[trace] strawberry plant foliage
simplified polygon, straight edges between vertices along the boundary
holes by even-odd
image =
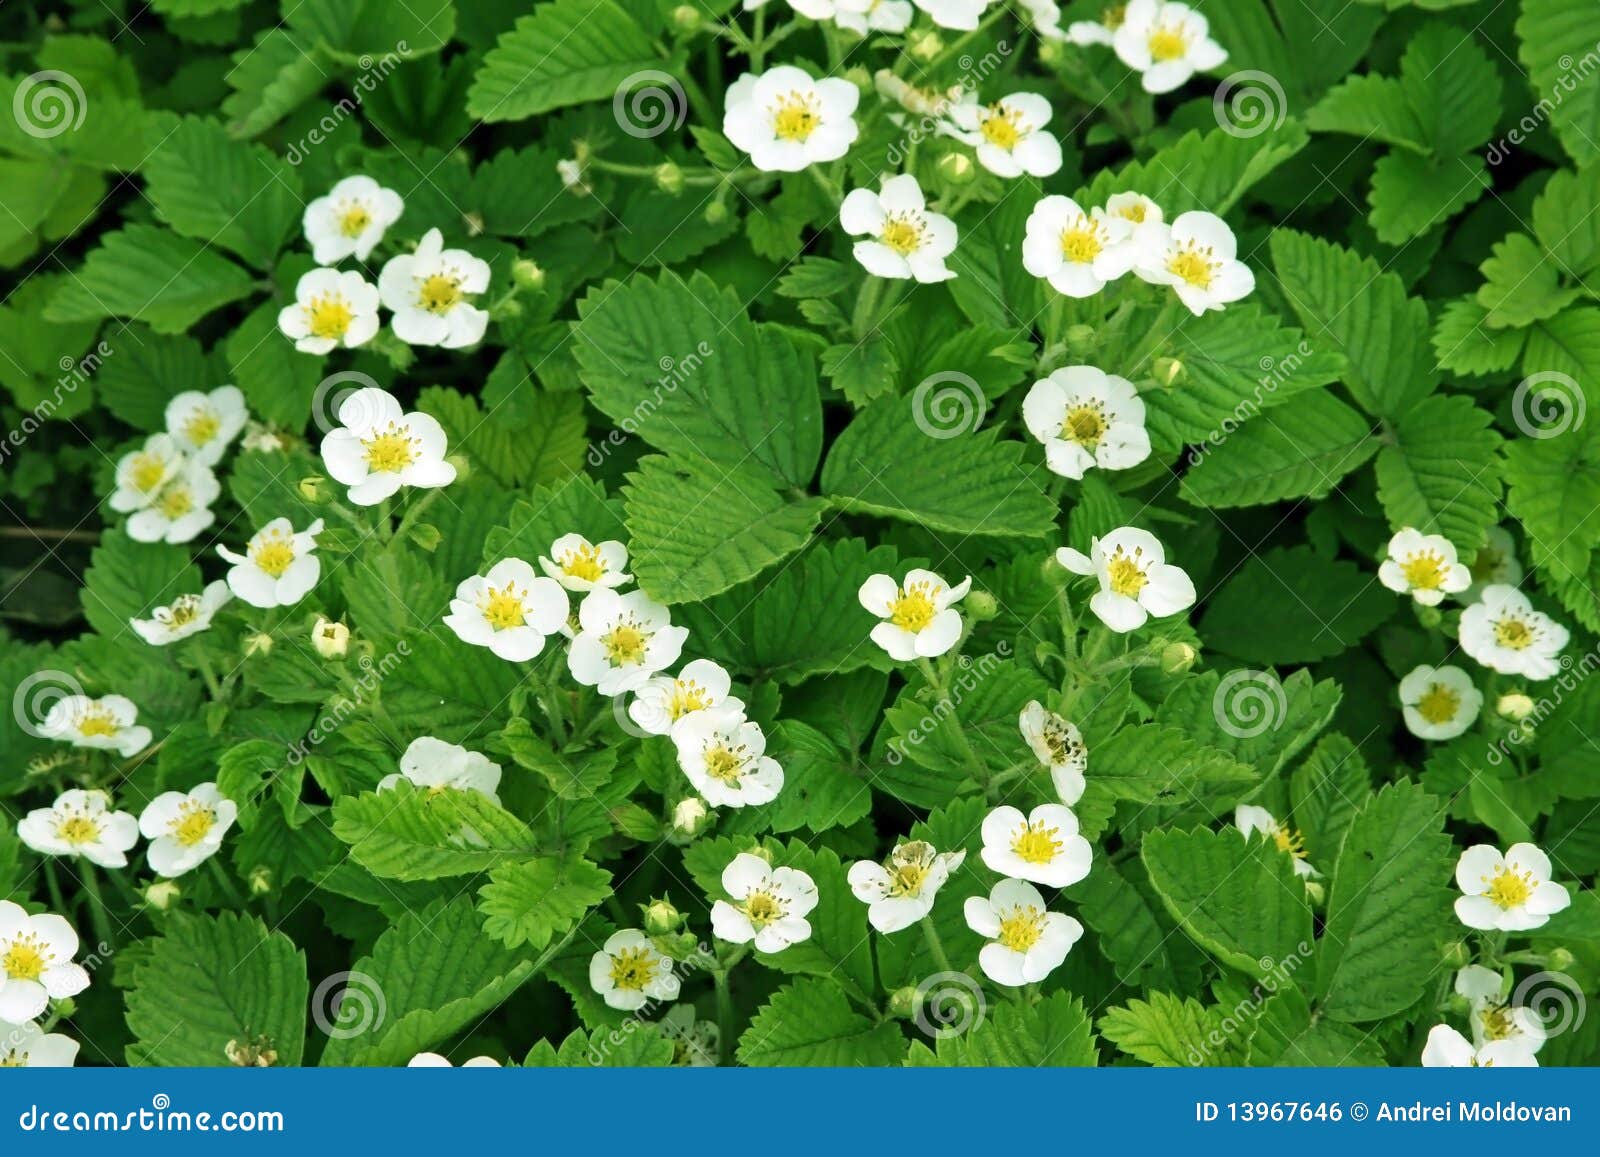
[[[1600,73],[1587,3],[969,0],[686,1],[159,0],[122,22],[96,0],[73,0],[47,22],[7,5],[0,110],[0,694],[0,1065],[1085,1065],[1596,1064],[1595,1037],[1540,1019],[1532,983],[1595,991],[1599,852],[1589,737],[1599,729],[1600,399]]]

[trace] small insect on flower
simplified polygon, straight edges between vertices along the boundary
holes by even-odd
[[[1021,404],[1023,422],[1035,439],[1044,444],[1047,466],[1053,473],[1079,481],[1090,468],[1120,470],[1135,467],[1151,456],[1151,444],[1145,423],[1146,409],[1132,382],[1089,365],[1075,365],[1058,368],[1046,378],[1035,382]]]
[[[968,927],[990,941],[979,951],[979,967],[996,984],[1016,988],[1041,981],[1063,963],[1074,944],[1083,936],[1084,926],[1072,916],[1047,911],[1043,897],[1031,883],[1008,878],[995,884],[987,898],[973,896],[965,901],[964,914]]]
[[[1156,224],[1136,229],[1132,236],[1138,250],[1133,271],[1148,283],[1170,286],[1193,315],[1198,316],[1248,296],[1256,286],[1253,272],[1237,258],[1237,243],[1232,231],[1221,218],[1208,212],[1192,211],[1181,214],[1169,225]]]
[[[1124,22],[1127,4],[1114,4],[1103,7],[1098,21],[1074,21],[1067,28],[1067,38],[1074,44],[1086,47],[1092,45],[1113,47],[1115,34]]]
[[[1132,269],[1141,252],[1135,241],[1136,225],[1124,217],[1114,216],[1098,206],[1086,212],[1071,198],[1053,194],[1038,201],[1027,220],[1022,248],[1023,266],[1034,277],[1046,280],[1058,292],[1073,298],[1089,298]]]
[[[169,401],[165,411],[167,431],[186,454],[208,466],[215,466],[231,443],[245,427],[249,416],[243,393],[234,385],[224,385],[208,392],[184,390]]]
[[[753,166],[767,172],[797,172],[816,162],[832,161],[844,156],[860,131],[854,119],[860,92],[850,81],[835,77],[813,79],[806,71],[790,65],[780,65],[760,74],[744,73],[727,89],[723,132],[733,144],[750,155]]]
[[[1485,1042],[1481,1047],[1476,1047],[1456,1029],[1440,1023],[1431,1029],[1421,1055],[1421,1062],[1424,1067],[1539,1067],[1533,1052],[1524,1045],[1507,1040]]]
[[[117,463],[115,471],[115,488],[109,499],[110,508],[119,513],[132,513],[143,509],[154,503],[167,483],[177,475],[187,461],[181,443],[170,434],[158,433],[149,436],[141,449],[124,455]]]
[[[1235,815],[1235,825],[1246,841],[1258,836],[1272,842],[1279,851],[1289,856],[1295,873],[1305,879],[1320,875],[1307,860],[1307,852],[1300,832],[1275,818],[1266,808],[1255,805],[1238,805]]]
[[[715,901],[711,911],[713,933],[717,938],[736,944],[753,942],[757,951],[775,953],[809,938],[813,929],[805,918],[816,906],[819,896],[814,881],[806,872],[786,867],[774,867],[759,856],[741,852],[730,862],[722,873],[721,884],[731,899]]]
[[[1169,92],[1181,86],[1197,72],[1219,67],[1228,57],[1227,52],[1209,36],[1209,25],[1205,17],[1187,5],[1166,0],[1130,0],[1112,37],[1113,48],[1122,63],[1141,74],[1141,83],[1146,92],[1157,94]]]
[[[883,620],[872,629],[870,638],[895,660],[903,662],[943,655],[960,641],[963,620],[953,606],[966,596],[972,585],[968,576],[953,588],[931,570],[911,569],[899,584],[887,574],[874,574],[863,583],[857,596],[864,609]]]
[[[198,594],[186,594],[176,597],[170,605],[155,608],[148,619],[131,618],[130,623],[136,632],[148,643],[155,646],[165,646],[208,629],[217,611],[230,602],[233,596],[225,581],[217,580],[209,584]]]
[[[447,437],[439,422],[426,412],[404,412],[398,400],[386,391],[372,386],[353,391],[339,406],[338,417],[341,424],[322,441],[321,456],[330,476],[349,488],[349,501],[359,506],[373,506],[408,486],[429,489],[450,485],[458,475],[455,466],[446,460]]]
[[[379,329],[379,291],[356,272],[319,268],[305,274],[297,281],[294,304],[283,308],[278,315],[279,330],[294,342],[298,351],[315,355],[325,354],[338,347],[355,348],[369,342]]]
[[[1550,916],[1567,908],[1572,901],[1566,887],[1551,880],[1552,867],[1548,855],[1529,842],[1512,845],[1503,856],[1493,845],[1474,845],[1462,853],[1456,868],[1456,883],[1464,894],[1455,901],[1456,914],[1465,926],[1479,930],[1524,931],[1542,927]]]
[[[1062,167],[1061,143],[1045,127],[1051,119],[1052,109],[1048,99],[1033,93],[1020,92],[1008,95],[989,105],[981,105],[975,93],[969,93],[948,109],[949,134],[975,149],[977,160],[987,170],[1003,178],[1015,178],[1025,174],[1037,177],[1049,177]]]
[[[978,28],[981,18],[992,0],[915,0],[916,6],[928,15],[937,26],[960,31],[972,31]]]
[[[1005,876],[1059,888],[1066,887],[1088,876],[1092,860],[1092,848],[1080,834],[1076,817],[1067,806],[1047,803],[1034,808],[1026,817],[1017,807],[999,806],[986,815],[981,827],[983,846],[980,856],[987,867]]]
[[[1417,603],[1424,606],[1436,606],[1449,594],[1464,591],[1472,583],[1469,569],[1460,563],[1454,546],[1444,536],[1423,534],[1412,528],[1404,527],[1393,536],[1388,545],[1386,559],[1379,565],[1378,580],[1387,588],[1398,593],[1410,593]]]
[[[62,1034],[43,1032],[39,1025],[30,1019],[14,1024],[0,1017],[0,1068],[44,1068],[73,1067],[80,1049],[79,1043]]]
[[[603,587],[591,591],[578,609],[580,630],[568,649],[568,669],[579,683],[597,688],[601,694],[612,696],[641,688],[650,677],[678,660],[688,629],[671,625],[669,610],[638,590],[624,595]]]
[[[429,1052],[419,1052],[407,1064],[407,1068],[448,1068],[455,1067],[449,1059],[440,1054]],[[499,1061],[487,1056],[476,1056],[461,1063],[461,1068],[474,1068],[503,1067]]]
[[[1467,730],[1477,719],[1483,703],[1483,696],[1467,673],[1459,667],[1447,665],[1436,668],[1424,664],[1411,671],[1399,684],[1399,696],[1406,726],[1414,735],[1425,740],[1440,741],[1455,738]]]
[[[228,586],[244,603],[260,608],[294,605],[313,589],[320,577],[321,563],[316,554],[316,538],[324,529],[323,519],[315,519],[304,532],[295,532],[289,519],[281,517],[271,521],[250,539],[243,555],[218,545],[218,554],[232,565],[227,575]]]
[[[766,737],[760,726],[729,706],[692,713],[671,731],[679,765],[692,786],[713,807],[740,807],[770,803],[781,792],[784,782],[782,766],[766,753]]]
[[[957,276],[944,262],[957,246],[957,228],[949,217],[927,211],[924,195],[914,176],[907,174],[884,179],[880,194],[864,188],[853,189],[845,198],[840,211],[841,226],[849,234],[868,238],[854,243],[853,252],[858,262],[875,276],[891,279],[914,279],[920,283],[937,283]]]
[[[1086,789],[1087,750],[1078,728],[1058,714],[1048,710],[1036,699],[1026,704],[1019,715],[1019,729],[1023,738],[1041,764],[1049,769],[1055,788],[1063,803],[1070,806],[1078,802]]]
[[[139,817],[139,830],[150,843],[146,853],[150,867],[159,877],[174,878],[183,875],[211,857],[220,849],[224,835],[237,819],[237,805],[222,795],[213,781],[196,785],[190,792],[168,791],[153,799]]]
[[[591,958],[589,972],[591,986],[609,1007],[626,1011],[635,1011],[653,1002],[676,1000],[680,991],[680,981],[673,971],[673,960],[657,949],[647,935],[639,929],[623,929],[612,934]]]
[[[112,694],[97,699],[82,695],[66,696],[52,704],[40,728],[42,736],[67,742],[76,747],[115,751],[124,758],[129,758],[148,746],[153,737],[150,728],[136,724],[138,709],[127,697]]]
[[[520,559],[505,559],[495,564],[485,575],[470,577],[459,584],[443,622],[465,643],[487,647],[500,658],[515,662],[528,661],[541,653],[548,637],[560,631],[568,616],[569,596],[556,581],[537,575],[531,565]]]
[[[931,912],[937,892],[965,859],[965,850],[940,854],[927,841],[911,840],[898,843],[885,862],[857,861],[849,869],[848,880],[856,898],[869,905],[868,920],[878,932],[891,933],[909,927]]]
[[[1462,611],[1458,632],[1461,648],[1478,663],[1502,674],[1518,675],[1537,681],[1551,678],[1562,668],[1558,656],[1569,640],[1569,630],[1544,614],[1534,610],[1526,595],[1516,588],[1495,583],[1484,588],[1480,601]]]
[[[599,588],[615,588],[630,582],[633,576],[627,572],[628,552],[624,543],[613,539],[594,544],[578,533],[567,533],[551,543],[549,557],[539,556],[539,565],[547,575],[569,591],[586,592]]]
[[[181,544],[191,541],[214,522],[215,516],[210,506],[220,497],[221,487],[210,467],[198,459],[187,459],[163,486],[149,505],[131,515],[126,526],[127,535],[137,542]]]
[[[435,346],[451,349],[467,347],[483,339],[490,313],[473,305],[471,298],[488,290],[492,272],[488,263],[461,249],[444,249],[441,231],[435,227],[425,234],[413,253],[392,257],[380,271],[378,289],[383,305],[394,313],[390,324],[396,336],[412,346]]]
[[[1089,556],[1069,547],[1059,548],[1054,558],[1062,567],[1076,574],[1096,576],[1101,589],[1089,600],[1092,611],[1112,630],[1123,634],[1144,625],[1150,616],[1161,618],[1182,612],[1194,603],[1197,592],[1185,571],[1165,562],[1164,548],[1152,534],[1134,527],[1121,527],[1102,538],[1092,538]]]
[[[81,857],[104,868],[122,868],[127,866],[127,852],[136,844],[139,834],[138,821],[131,813],[112,811],[109,794],[100,790],[71,789],[62,793],[51,807],[32,810],[18,823],[17,835],[33,851],[52,856]]]
[[[69,922],[58,914],[29,915],[18,903],[0,900],[0,1021],[21,1025],[43,1014],[51,999],[65,999],[81,992],[89,986],[89,975],[84,968],[72,961],[79,948],[79,938]]]
[[[711,660],[697,659],[685,665],[677,676],[656,676],[647,681],[636,693],[628,708],[629,717],[643,730],[652,735],[672,734],[687,716],[713,709],[740,714],[744,713],[744,701],[730,695],[731,677],[723,667]]]
[[[1474,1044],[1479,1050],[1492,1041],[1508,1042],[1535,1054],[1542,1048],[1547,1038],[1546,1027],[1534,1009],[1508,1005],[1509,982],[1499,971],[1475,963],[1458,970],[1453,989],[1470,1004],[1470,1022]]]
[[[302,223],[306,240],[312,246],[313,258],[320,265],[334,265],[352,255],[359,261],[365,261],[387,230],[403,214],[404,202],[400,195],[367,176],[358,175],[340,179],[327,194],[310,202],[305,209]]]
[[[482,754],[434,737],[424,736],[412,741],[399,759],[400,771],[386,776],[378,782],[377,792],[389,790],[403,778],[432,797],[449,790],[476,791],[498,805],[497,789],[502,778],[502,767]]]

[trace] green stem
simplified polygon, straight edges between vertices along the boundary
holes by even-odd
[[[213,700],[221,700],[223,696],[223,690],[217,679],[210,661],[202,651],[196,651],[194,656],[196,668],[200,674]]]
[[[402,539],[422,513],[442,494],[442,489],[430,489],[419,499],[409,505],[395,533],[396,539]]]
[[[97,940],[94,950],[97,954],[103,945],[109,950],[115,950],[116,939],[113,933],[108,909],[103,899],[96,868],[86,861],[80,861],[81,869],[80,879],[88,899],[91,920]]]
[[[1163,343],[1171,337],[1173,330],[1172,320],[1175,313],[1183,309],[1181,301],[1173,293],[1163,303],[1160,311],[1150,324],[1134,353],[1125,360],[1125,368],[1130,374],[1137,373]]]
[[[53,859],[47,857],[44,861],[44,871],[48,892],[50,896],[53,911],[65,915],[68,910],[60,885]]]
[[[1008,14],[1009,6],[1004,4],[994,5],[989,13],[976,28],[964,34],[942,50],[929,64],[928,71],[932,73],[949,60],[956,56],[961,50],[991,27],[1003,16]]]
[[[719,1042],[719,1064],[726,1066],[732,1061],[735,1023],[735,1012],[729,985],[729,968],[720,968],[713,972]]]
[[[952,967],[939,935],[934,925],[930,914],[920,921],[925,940],[930,952],[941,971],[948,972],[955,971]]]
[[[751,71],[758,73],[762,71],[765,52],[767,46],[765,42],[765,20],[766,12],[764,6],[755,10],[754,17],[754,25],[749,47]]]

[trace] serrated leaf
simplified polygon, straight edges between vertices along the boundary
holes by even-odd
[[[1289,778],[1291,816],[1296,827],[1304,836],[1309,857],[1315,862],[1331,865],[1350,823],[1371,794],[1370,773],[1358,749],[1343,735],[1331,734],[1322,738]]]
[[[1497,522],[1501,489],[1499,448],[1503,439],[1491,428],[1492,417],[1465,397],[1437,395],[1426,399],[1394,424],[1394,442],[1382,449],[1375,464],[1379,496],[1392,527],[1412,526],[1426,533],[1441,533],[1466,554],[1483,543],[1488,528]]]
[[[1206,133],[1191,132],[1144,161],[1134,162],[1118,170],[1102,170],[1077,199],[1081,205],[1103,204],[1110,195],[1125,190],[1143,193],[1161,204],[1168,220],[1185,211],[1198,210],[1224,215],[1239,202],[1244,194],[1301,150],[1309,140],[1304,126],[1294,119],[1286,119],[1258,133],[1240,134],[1232,125]]]
[[[359,64],[364,69],[371,68],[373,56],[403,59],[439,50],[448,42],[455,26],[456,14],[452,0],[321,0],[315,5],[293,5],[284,7],[284,23],[310,41],[316,42],[338,59]]]
[[[1378,584],[1371,570],[1343,560],[1320,558],[1311,547],[1278,548],[1250,558],[1211,599],[1200,626],[1202,637],[1226,641],[1222,645],[1242,659],[1268,665],[1289,665],[1312,662],[1339,653],[1356,644],[1395,612],[1393,597]]]
[[[479,910],[485,918],[484,933],[513,949],[525,945],[541,950],[557,936],[576,926],[587,911],[611,894],[611,874],[582,857],[569,855],[564,857],[541,857],[496,868],[479,892]]]
[[[1526,334],[1516,329],[1495,329],[1488,325],[1488,313],[1476,298],[1461,298],[1447,304],[1439,315],[1431,340],[1440,367],[1456,373],[1480,375],[1509,370],[1522,352]]]
[[[1573,79],[1573,61],[1583,61],[1594,49],[1593,23],[1584,9],[1561,0],[1524,0],[1516,27],[1520,56],[1534,91],[1540,94],[1561,93],[1561,100],[1551,101],[1550,117],[1564,148],[1582,166],[1600,155],[1600,82],[1592,71]]]
[[[907,1062],[970,1067],[1091,1067],[1099,1063],[1093,1030],[1080,999],[1066,992],[1055,992],[1033,1005],[1004,1002],[991,1003],[984,1018],[963,1032],[938,1039],[934,1061],[913,1059]]]
[[[512,508],[506,523],[489,531],[484,543],[484,570],[504,558],[521,558],[535,565],[539,555],[548,556],[553,541],[568,533],[580,533],[592,542],[625,540],[627,536],[621,501],[607,497],[603,488],[585,474],[576,474],[566,480],[552,485],[536,487],[526,499],[519,499]]]
[[[852,1008],[843,990],[833,983],[819,978],[804,978],[779,989],[757,1013],[739,1040],[737,1054],[740,1063],[755,1066],[848,1066],[897,1064],[904,1054],[904,1039],[894,1022],[876,1022]]]
[[[1560,287],[1561,270],[1528,235],[1514,232],[1495,245],[1491,257],[1479,266],[1487,281],[1477,292],[1477,301],[1485,310],[1484,321],[1493,328],[1522,327],[1557,314],[1580,296],[1581,289]]]
[[[46,308],[46,319],[61,322],[116,317],[144,321],[160,334],[179,334],[216,309],[250,294],[257,284],[247,271],[198,242],[153,225],[133,224],[103,237],[100,247],[90,253],[74,279],[62,284]]]
[[[1306,393],[1290,406],[1259,415],[1203,452],[1191,451],[1192,466],[1181,483],[1184,496],[1198,505],[1221,508],[1264,504],[1299,497],[1324,498],[1347,475],[1362,465],[1379,447],[1370,421],[1326,391]]]
[[[376,876],[406,881],[427,880],[491,870],[509,861],[537,856],[542,850],[528,826],[479,792],[449,789],[435,794],[415,787],[403,779],[388,790],[341,798],[334,803],[334,835],[350,846],[351,857]]]
[[[92,552],[82,591],[84,614],[91,627],[109,639],[125,639],[131,648],[137,639],[130,627],[130,618],[148,618],[157,607],[168,605],[182,594],[199,594],[203,583],[187,548],[158,544],[136,543],[120,530],[109,530],[102,535],[99,545]]]
[[[1110,1008],[1098,1021],[1099,1032],[1126,1054],[1155,1067],[1221,1066],[1239,1063],[1238,1041],[1229,1039],[1222,1029],[1223,1016],[1192,997],[1182,998],[1161,991],[1152,991],[1147,999],[1131,999],[1126,1005]],[[1224,1041],[1224,1047],[1218,1049],[1214,1040]]]

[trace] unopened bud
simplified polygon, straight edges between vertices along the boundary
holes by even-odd
[[[1043,40],[1040,44],[1037,51],[1039,60],[1046,65],[1053,65],[1061,61],[1064,54],[1060,42],[1049,40]]]
[[[658,188],[667,193],[675,196],[683,190],[685,181],[682,170],[675,162],[668,160],[656,166],[653,173],[654,181]]]
[[[1535,711],[1536,705],[1529,696],[1521,692],[1508,692],[1500,696],[1496,703],[1496,713],[1509,720],[1519,722],[1529,717]]]
[[[969,616],[975,622],[981,622],[991,620],[998,614],[998,603],[993,595],[985,591],[971,591],[964,600],[963,605]]]
[[[317,653],[326,659],[342,659],[347,654],[350,637],[349,629],[345,624],[319,617],[312,630],[312,641]]]
[[[908,46],[911,55],[922,60],[930,60],[937,56],[944,46],[942,38],[933,30],[929,29],[912,35],[909,39]]]
[[[952,185],[967,185],[977,177],[977,170],[973,160],[965,152],[950,152],[940,158],[937,166],[940,174],[946,182]]]
[[[674,27],[685,33],[692,32],[698,29],[702,22],[701,11],[690,5],[680,5],[672,10],[671,17]]]
[[[1065,342],[1069,349],[1080,352],[1093,348],[1096,343],[1096,332],[1093,326],[1085,324],[1074,324],[1067,329],[1064,335]]]
[[[665,936],[676,932],[683,922],[683,915],[667,899],[654,899],[649,903],[641,906],[644,930],[651,936]]]
[[[1413,604],[1418,623],[1427,629],[1436,629],[1443,623],[1443,612],[1436,606],[1426,606],[1419,604]]]
[[[512,272],[514,283],[520,288],[537,291],[544,287],[546,280],[546,274],[536,261],[528,258],[520,258],[513,263]]]
[[[1304,883],[1305,892],[1308,900],[1313,907],[1319,907],[1324,903],[1326,896],[1325,886],[1319,881],[1308,879]]]
[[[917,1013],[918,997],[918,990],[912,986],[907,986],[895,990],[890,996],[889,1005],[889,1011],[893,1016],[905,1019],[913,1017]]]
[[[720,201],[713,201],[706,207],[703,216],[706,223],[712,225],[719,225],[728,219],[729,212],[726,205]]]
[[[1193,646],[1185,642],[1172,642],[1162,649],[1160,660],[1160,668],[1163,673],[1170,675],[1182,674],[1192,668],[1197,658],[1197,651]]]
[[[682,800],[675,806],[672,816],[672,830],[679,835],[692,837],[704,830],[708,819],[708,810],[706,804],[699,797],[691,796]]]
[[[270,634],[258,633],[246,637],[244,641],[244,653],[247,658],[256,655],[265,655],[271,651],[274,640]]]
[[[1441,952],[1441,959],[1445,966],[1451,969],[1460,969],[1473,962],[1473,955],[1471,949],[1464,941],[1456,940],[1446,944]]]
[[[1563,946],[1558,946],[1549,952],[1546,963],[1549,971],[1564,973],[1569,971],[1575,963],[1575,957],[1573,953]]]
[[[310,503],[320,504],[326,502],[332,497],[330,489],[325,478],[321,476],[310,476],[300,480],[298,484],[298,491],[302,499]]]
[[[1169,388],[1176,386],[1186,377],[1186,370],[1183,362],[1177,358],[1169,357],[1161,357],[1154,360],[1152,367],[1152,373],[1154,378],[1159,385]]]
[[[257,866],[250,874],[247,881],[248,887],[252,896],[263,896],[271,892],[273,888],[272,871],[266,866]]]
[[[149,906],[162,911],[168,910],[181,895],[181,887],[173,880],[158,880],[147,887],[144,892],[144,899]]]
[[[458,483],[464,482],[471,476],[472,468],[469,460],[466,456],[458,454],[447,455],[446,461],[456,470],[456,477],[454,481]]]

